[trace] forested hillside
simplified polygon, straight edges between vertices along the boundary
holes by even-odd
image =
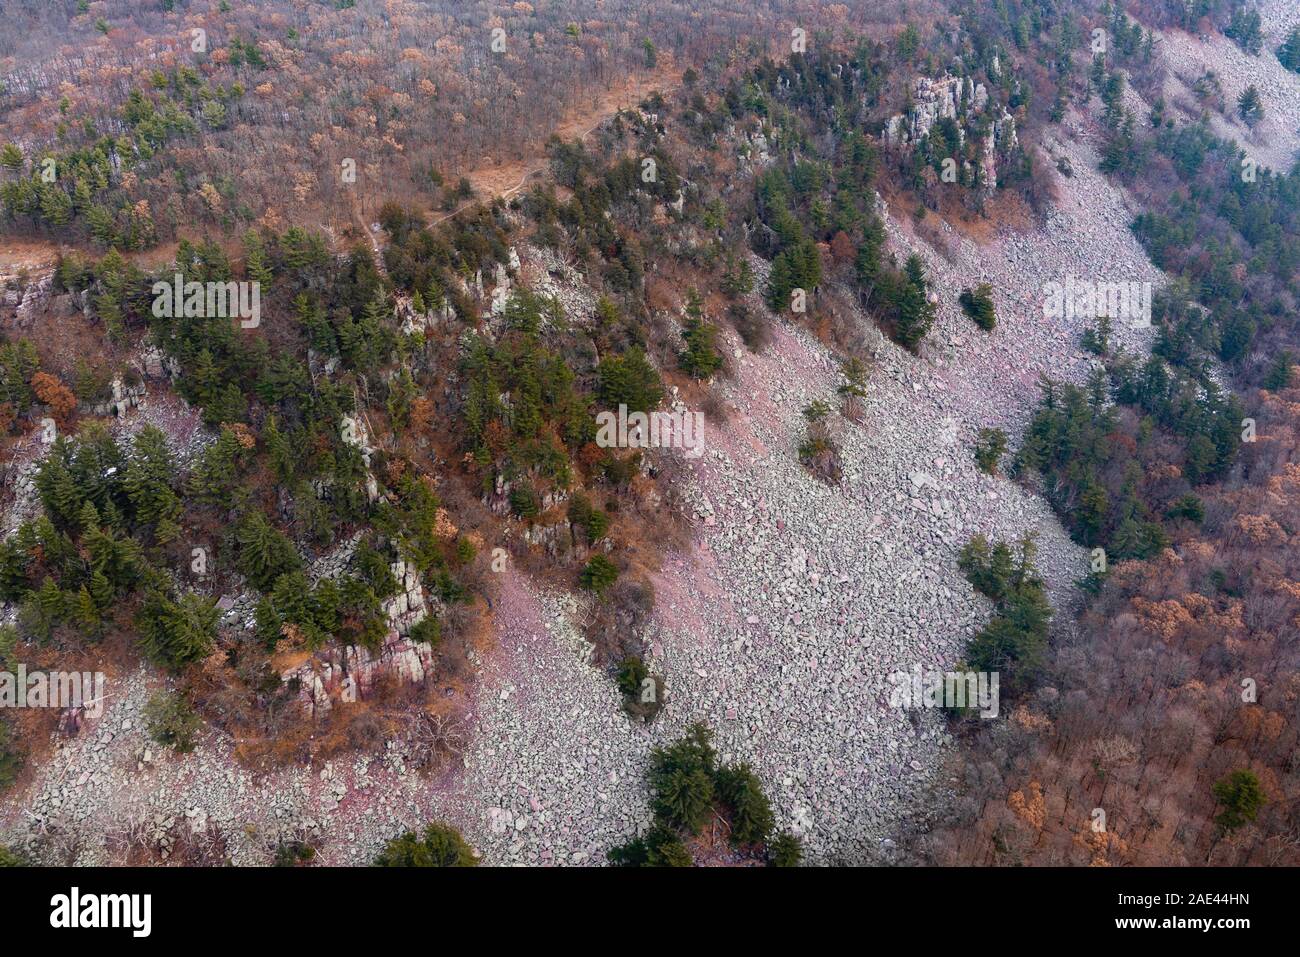
[[[446,817],[494,862],[1097,864],[1296,862],[1300,333],[1296,326],[1300,172],[1282,112],[1300,102],[1296,24],[1242,0],[850,4],[239,0],[9,2],[0,32],[0,450],[3,454],[0,666],[102,669],[118,691],[102,723],[55,709],[0,712],[0,842],[35,860],[149,863],[477,860]],[[966,708],[906,715],[888,702],[887,675],[912,663],[1001,675],[1001,710],[991,721]],[[1051,314],[1048,287],[1067,278],[1155,285],[1148,316]],[[1169,56],[1184,41],[1214,52],[1218,73]],[[224,773],[194,785],[189,770],[210,761]],[[665,441],[643,442],[630,411]]]
[[[843,6],[715,4],[580,3],[560,5],[397,2],[200,2],[193,0],[123,3],[42,0],[8,4],[0,57],[0,103],[12,132],[3,200],[9,230],[106,247],[141,249],[185,235],[307,223],[349,226],[358,203],[371,214],[384,201],[419,202],[427,209],[453,209],[468,198],[471,170],[495,170],[494,185],[528,170],[516,166],[572,117],[611,97],[613,109],[636,103],[636,84],[648,79],[665,89],[678,83],[684,64],[789,47],[789,34],[861,26],[861,16]],[[48,183],[38,174],[52,160],[59,178]],[[870,12],[871,21],[889,23],[889,8]]]
[[[985,863],[1276,864],[1295,860],[1297,767],[1295,538],[1297,409],[1296,239],[1300,221],[1300,168],[1260,169],[1248,150],[1211,132],[1202,105],[1166,102],[1161,77],[1141,68],[1141,44],[1123,42],[1133,23],[1114,9],[1107,27],[1115,54],[1095,59],[1089,88],[1103,99],[1103,168],[1141,196],[1145,206],[1130,228],[1171,280],[1155,302],[1155,339],[1146,359],[1113,347],[1105,317],[1086,333],[1083,345],[1099,359],[1086,387],[1047,382],[1012,469],[1040,486],[1078,542],[1094,550],[1093,573],[1082,584],[1092,596],[1077,640],[1050,649],[1037,684],[1006,726],[982,737],[963,769],[972,790],[961,806],[961,826],[928,840],[939,860]],[[1263,57],[1257,13],[1235,10],[1225,32],[1248,53]],[[1143,100],[1120,107],[1124,85],[1132,84]],[[1237,109],[1247,129],[1253,118],[1244,92]]]

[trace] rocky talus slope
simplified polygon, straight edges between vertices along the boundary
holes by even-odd
[[[123,828],[165,836],[180,828],[219,828],[235,861],[265,860],[277,835],[317,829],[326,836],[322,861],[363,862],[393,833],[434,815],[457,823],[488,861],[577,863],[594,860],[649,819],[641,773],[647,751],[698,718],[715,726],[724,757],[752,761],[774,797],[781,825],[803,833],[814,862],[875,860],[891,834],[933,785],[946,734],[934,714],[914,720],[887,705],[886,675],[897,668],[949,666],[989,611],[956,570],[955,552],[976,531],[1007,539],[1034,530],[1054,601],[1063,608],[1087,563],[1042,502],[1008,481],[978,472],[970,455],[971,437],[984,424],[1020,428],[1036,396],[1037,373],[1080,379],[1088,365],[1074,347],[1080,330],[1043,317],[1038,289],[1067,270],[1132,278],[1155,275],[1129,234],[1123,197],[1087,171],[1096,163],[1086,143],[1060,144],[1077,171],[1054,220],[1038,235],[1007,236],[981,249],[953,235],[951,263],[913,236],[910,223],[889,220],[891,247],[900,257],[915,249],[926,259],[941,306],[928,357],[918,360],[880,338],[863,426],[840,422],[846,481],[833,489],[812,478],[796,461],[805,403],[833,397],[839,374],[826,349],[797,327],[780,326],[768,351],[755,357],[729,339],[733,376],[718,384],[733,410],[728,423],[705,422],[706,455],[687,467],[699,545],[688,554],[672,556],[659,577],[654,663],[667,677],[669,705],[649,730],[625,719],[610,681],[587,664],[578,598],[536,591],[512,571],[496,611],[500,642],[483,669],[463,768],[432,782],[411,770],[397,741],[385,755],[256,777],[233,763],[230,743],[211,735],[196,753],[182,758],[148,745],[140,712],[155,677],[125,675],[103,718],[87,733],[62,745],[22,800],[0,819],[12,838],[47,834],[43,854],[72,853],[85,862],[112,860]],[[983,277],[1007,293],[1000,301],[1001,326],[991,336],[980,332],[956,308],[956,291]]]
[[[0,834],[9,843],[35,845],[46,859],[111,860],[124,830],[159,837],[219,827],[235,862],[265,862],[279,834],[322,833],[324,863],[364,863],[394,833],[437,817],[456,824],[490,864],[578,864],[594,862],[650,819],[642,776],[648,750],[701,718],[714,726],[724,759],[751,761],[773,799],[780,826],[804,834],[811,864],[887,860],[896,830],[946,786],[940,763],[951,742],[936,714],[910,716],[888,706],[886,676],[897,667],[948,667],[991,610],[956,570],[956,551],[976,532],[1003,539],[1037,533],[1038,559],[1067,641],[1074,581],[1087,573],[1086,552],[1071,543],[1046,504],[1017,485],[977,471],[970,452],[981,426],[1002,426],[1016,443],[1038,396],[1038,375],[1082,382],[1091,359],[1077,347],[1084,320],[1051,319],[1042,313],[1043,286],[1066,279],[1162,281],[1129,230],[1133,200],[1096,173],[1096,124],[1072,114],[1045,145],[1074,172],[1044,228],[1002,235],[980,246],[951,232],[945,257],[916,235],[910,220],[888,219],[891,252],[923,256],[939,300],[939,319],[920,359],[869,333],[876,357],[862,426],[837,420],[844,461],[844,484],[833,489],[812,478],[796,461],[804,405],[817,398],[833,402],[839,373],[827,349],[798,327],[780,326],[766,352],[754,356],[728,336],[731,373],[717,385],[732,411],[727,422],[705,421],[705,455],[686,466],[697,543],[687,553],[671,555],[658,577],[652,665],[666,676],[669,702],[653,726],[634,725],[622,714],[612,682],[587,664],[582,599],[537,589],[516,572],[506,572],[495,614],[498,644],[482,663],[463,759],[434,780],[414,772],[401,742],[390,742],[383,754],[257,777],[233,763],[230,743],[210,733],[195,753],[181,758],[149,745],[140,715],[154,677],[123,675],[102,720],[61,747],[29,787],[0,808]],[[996,290],[1000,325],[984,334],[960,313],[959,290],[986,279]],[[1280,114],[1300,96],[1300,76],[1260,85],[1268,111]],[[1261,156],[1294,156],[1295,130],[1261,131]],[[1130,349],[1146,349],[1151,331],[1116,323],[1116,338]],[[1166,36],[1162,56],[1182,50]],[[1216,45],[1209,55],[1237,62]]]

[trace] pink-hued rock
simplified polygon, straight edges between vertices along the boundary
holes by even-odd
[[[313,717],[326,715],[336,701],[354,701],[367,695],[381,676],[389,674],[414,683],[423,681],[433,668],[433,649],[431,645],[402,637],[396,630],[390,630],[378,652],[355,646],[332,647],[320,650],[307,661],[280,674],[283,682],[299,681],[300,699],[307,714]]]

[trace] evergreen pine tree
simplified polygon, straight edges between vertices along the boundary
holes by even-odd
[[[1296,26],[1288,35],[1285,41],[1277,50],[1277,57],[1284,67],[1295,72],[1300,72],[1300,26]]]
[[[210,655],[215,642],[219,612],[213,600],[200,595],[189,593],[174,601],[160,590],[151,590],[136,618],[141,644],[146,654],[160,664],[177,671]]]
[[[123,483],[137,522],[154,527],[160,541],[170,540],[178,530],[176,525],[183,507],[171,484],[176,474],[176,463],[168,447],[165,435],[154,425],[146,425],[133,439],[132,451],[126,465]]]
[[[301,565],[301,558],[292,543],[270,523],[263,512],[256,508],[247,510],[236,525],[233,534],[236,551],[236,567],[258,591],[269,592],[280,575],[297,571]]]
[[[935,319],[934,308],[927,298],[922,286],[910,281],[903,284],[899,292],[898,315],[896,326],[898,342],[910,350],[915,351],[917,346],[928,332]]]
[[[1252,84],[1246,88],[1240,96],[1237,103],[1239,116],[1250,126],[1254,126],[1263,118],[1264,112],[1262,102],[1257,88]]]
[[[246,271],[250,280],[259,283],[263,288],[263,295],[271,284],[273,279],[273,274],[262,237],[254,230],[249,229],[244,236],[245,264]]]

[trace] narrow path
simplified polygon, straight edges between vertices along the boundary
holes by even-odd
[[[647,95],[654,89],[667,95],[681,86],[681,73],[674,68],[666,72],[662,71],[634,82],[628,88],[607,95],[604,108],[596,111],[594,120],[586,124],[576,131],[564,136],[566,127],[572,127],[574,123],[561,125],[556,131],[564,138],[584,140],[613,117],[626,108],[628,103],[633,102]],[[519,179],[514,185],[498,191],[489,190],[489,196],[507,199],[526,186],[529,179],[548,168],[548,160],[542,160],[525,169]],[[455,209],[432,220],[430,224],[435,226],[458,215],[465,210],[483,201],[481,196],[470,200]],[[477,177],[481,178],[486,174],[487,168],[480,168],[463,174],[472,181]],[[609,106],[609,99],[615,100],[617,105]]]
[[[373,257],[377,270],[386,280],[388,276],[383,256],[383,251],[377,234],[371,229],[362,212],[360,204],[356,197],[352,192],[350,200],[354,222],[362,232],[369,242],[372,248]]]
[[[539,173],[543,172],[547,169],[548,163],[542,163],[526,170],[520,178],[517,184],[496,194],[505,200],[524,187],[529,179]],[[430,225],[437,225],[458,215],[466,209],[478,204],[481,200],[476,198],[468,201],[456,209],[433,220]],[[606,115],[579,135],[576,139],[583,140],[607,121],[611,116]]]

